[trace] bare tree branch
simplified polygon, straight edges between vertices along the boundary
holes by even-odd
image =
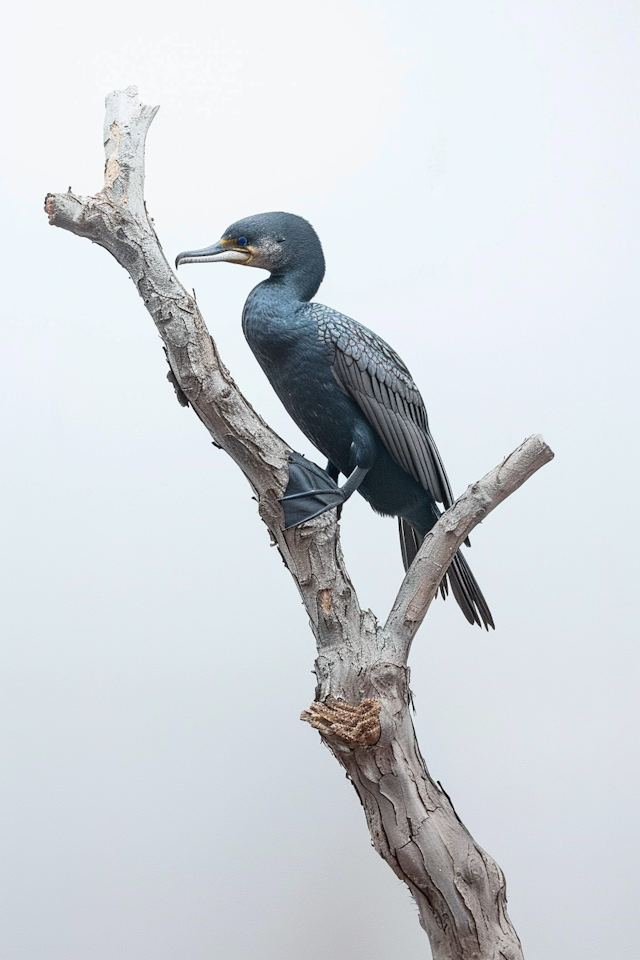
[[[413,638],[424,618],[451,561],[473,528],[485,519],[488,514],[543,466],[555,456],[541,436],[536,435],[527,439],[499,465],[470,487],[444,514],[426,537],[411,567],[406,574],[385,626],[393,641],[398,644],[399,654],[406,663]]]
[[[285,531],[279,498],[287,487],[289,449],[245,400],[222,363],[194,299],[182,287],[165,259],[144,203],[144,143],[157,108],[142,105],[133,86],[106,98],[104,185],[96,195],[48,194],[44,206],[52,224],[104,246],[130,274],[163,339],[173,381],[216,441],[240,467],[258,497],[259,511],[281,553],[303,599],[317,643],[315,703],[302,716],[316,728],[348,774],[362,802],[375,847],[414,895],[436,960],[522,960],[521,945],[507,915],[504,877],[495,862],[476,844],[456,814],[446,793],[430,778],[417,744],[411,720],[407,660],[410,645],[454,552],[474,525],[553,455],[540,438],[530,438],[502,464],[464,494],[440,519],[406,576],[384,629],[370,611],[362,611],[344,564],[334,510],[293,530]]]

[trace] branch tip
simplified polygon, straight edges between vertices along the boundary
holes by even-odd
[[[55,200],[55,194],[48,193],[45,198],[44,209],[48,217],[50,225],[54,223],[56,215]],[[70,187],[69,190],[70,193]]]

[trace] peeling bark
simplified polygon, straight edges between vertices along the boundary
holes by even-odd
[[[507,916],[505,882],[501,869],[475,842],[457,816],[448,795],[430,777],[418,746],[410,714],[408,655],[410,646],[452,557],[473,527],[554,455],[540,437],[532,437],[456,501],[430,533],[405,577],[384,627],[369,610],[363,612],[343,561],[335,510],[290,531],[283,531],[283,515],[278,499],[287,487],[289,449],[244,399],[222,362],[194,299],[184,290],[166,261],[144,202],[144,148],[147,131],[158,108],[142,105],[134,87],[106,97],[104,185],[97,195],[49,194],[44,202],[50,223],[101,245],[128,271],[162,337],[177,397],[192,407],[217,445],[226,451],[241,469],[258,499],[259,511],[301,594],[317,644],[315,702],[302,717],[316,727],[349,776],[361,800],[375,848],[410,889],[419,908],[420,920],[429,937],[434,960],[521,960],[520,942]]]

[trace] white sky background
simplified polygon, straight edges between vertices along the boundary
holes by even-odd
[[[542,431],[557,457],[475,533],[470,559],[499,625],[490,636],[468,626],[452,601],[435,603],[414,645],[411,663],[421,750],[477,841],[495,857],[507,875],[510,911],[529,960],[637,960],[637,702],[638,254],[638,5],[617,0],[407,2],[141,4],[14,5],[3,58],[2,261],[5,267],[2,355],[5,555],[1,681],[3,771],[1,960],[325,960],[418,960],[429,952],[408,893],[372,850],[358,800],[333,759],[297,715],[313,698],[313,642],[296,592],[260,523],[246,482],[172,394],[158,337],[127,276],[102,249],[48,227],[41,203],[47,190],[95,191],[101,186],[103,98],[109,90],[136,83],[145,102],[162,104],[147,143],[147,199],[167,255],[215,242],[229,222],[251,213],[283,208],[310,218],[323,240],[329,271],[318,298],[376,329],[400,351],[423,391],[435,436],[457,493],[492,467],[527,435]],[[259,273],[223,264],[183,268],[234,376],[254,405],[295,448],[314,455],[277,402],[241,335],[240,308]],[[402,575],[396,529],[355,497],[343,512],[343,545],[363,601],[385,616]]]

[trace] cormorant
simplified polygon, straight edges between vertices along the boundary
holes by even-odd
[[[398,516],[403,562],[407,570],[424,539],[441,514],[438,503],[447,508],[454,502],[451,487],[428,425],[426,409],[416,385],[403,361],[379,336],[357,322],[324,305],[312,301],[324,277],[325,264],[321,243],[313,227],[299,216],[275,211],[245,218],[229,226],[219,242],[210,247],[179,254],[175,262],[179,264],[225,261],[266,269],[271,275],[252,290],[243,309],[242,322],[245,338],[286,409],[309,440],[329,459],[326,472],[301,456],[292,454],[289,484],[283,502],[286,526],[294,526],[344,502],[356,489],[379,514]],[[491,612],[464,557],[459,550],[446,573],[456,600],[469,623],[494,627]],[[340,474],[348,478],[341,488],[336,483]],[[446,578],[440,588],[446,596]]]

